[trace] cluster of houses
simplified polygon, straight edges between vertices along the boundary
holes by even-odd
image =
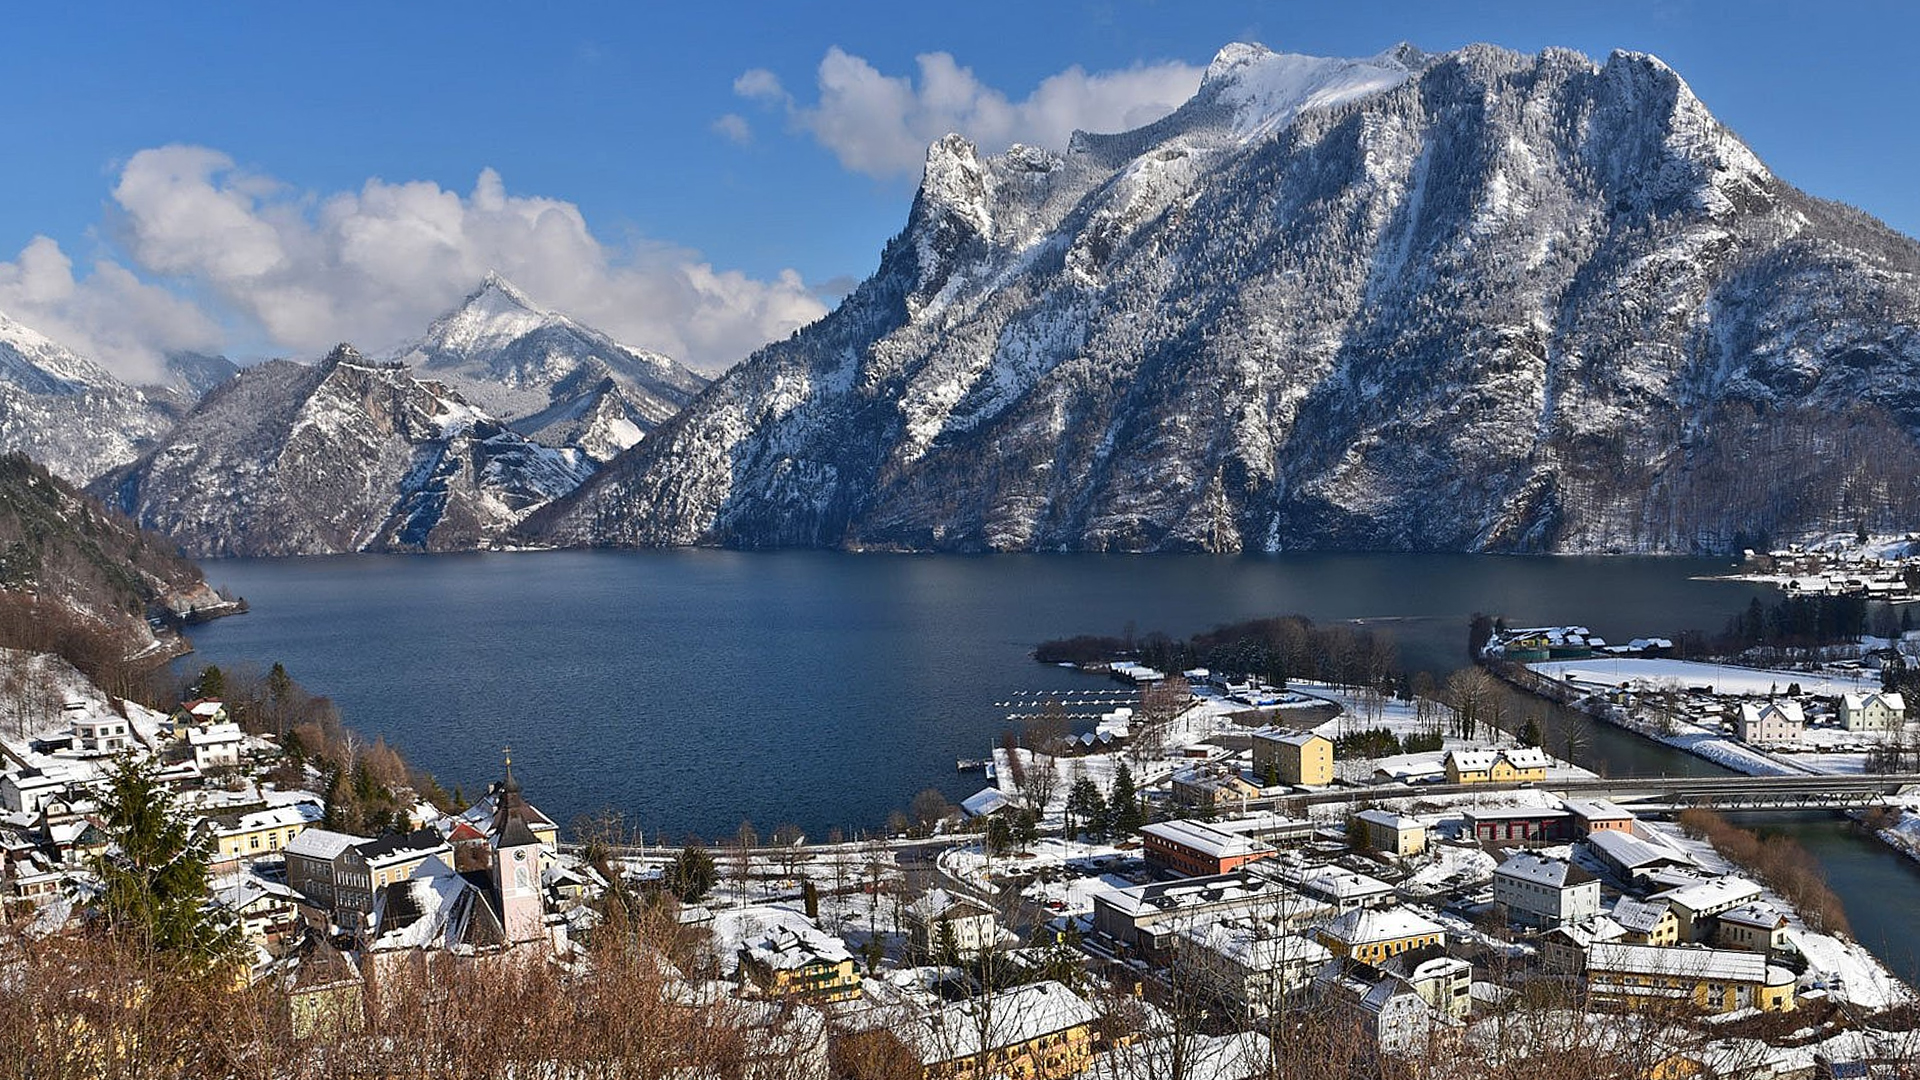
[[[1746,551],[1747,570],[1741,576],[1776,582],[1789,592],[1804,595],[1845,595],[1891,602],[1915,600],[1914,584],[1908,574],[1920,566],[1920,559],[1910,555],[1890,557],[1854,547],[1841,550],[1810,550],[1800,545],[1795,545],[1763,554]],[[1920,543],[1920,537],[1909,535],[1906,540],[1907,551]]]

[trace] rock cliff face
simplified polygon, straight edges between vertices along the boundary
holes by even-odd
[[[575,493],[532,516],[523,535],[545,543],[616,545],[830,545],[921,549],[1270,550],[1301,548],[1610,551],[1724,550],[1751,539],[1865,525],[1908,528],[1920,510],[1920,245],[1853,210],[1811,198],[1778,179],[1655,57],[1618,52],[1601,64],[1564,50],[1527,57],[1483,46],[1431,57],[1406,46],[1370,60],[1325,60],[1236,45],[1220,52],[1194,99],[1163,120],[1123,135],[1078,135],[1064,157],[1022,146],[989,158],[956,136],[933,145],[906,228],[887,246],[879,270],[826,319],[757,353]]]
[[[598,331],[541,308],[498,275],[490,275],[475,292],[432,325],[421,341],[398,351],[395,358],[448,385],[467,400],[547,446],[577,447],[595,462],[608,461],[678,411],[708,384],[706,379],[665,356],[626,347]]]
[[[164,431],[172,418],[161,405],[73,351],[0,313],[0,450],[24,452],[70,483],[83,484],[106,470],[132,460]]]
[[[369,550],[464,550],[488,545],[531,510],[578,485],[593,469],[580,452],[551,449],[528,440],[438,383],[420,379],[405,365],[370,363],[344,345],[316,367],[278,360],[247,369],[212,392],[157,445],[137,461],[96,481],[94,492],[144,525],[176,540],[191,554],[207,556],[316,554]]]

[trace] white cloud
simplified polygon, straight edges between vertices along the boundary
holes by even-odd
[[[220,327],[193,304],[159,287],[144,283],[123,266],[109,260],[96,261],[87,276],[75,278],[72,261],[53,239],[37,235],[12,262],[0,262],[0,311],[97,362],[121,378],[137,384],[161,381],[166,351],[219,349],[223,335]]]
[[[1090,74],[1076,65],[1047,78],[1024,99],[1015,103],[1004,92],[984,84],[946,52],[917,56],[918,78],[885,75],[864,59],[833,46],[817,69],[817,102],[799,103],[771,72],[753,68],[734,81],[735,95],[783,109],[792,123],[832,151],[847,169],[877,177],[914,174],[921,168],[927,145],[950,132],[959,132],[992,153],[1019,142],[1063,150],[1074,129],[1108,132],[1132,129],[1169,113],[1197,90],[1205,68],[1172,61]]]
[[[752,131],[749,122],[737,113],[727,113],[716,119],[712,126],[715,131],[736,144],[747,145],[752,141]]]
[[[321,195],[295,191],[269,178],[248,174],[223,153],[203,147],[176,145],[140,151],[128,161],[114,190],[120,236],[139,268],[195,283],[286,349],[312,354],[344,339],[378,352],[419,333],[430,319],[455,303],[491,269],[500,271],[538,300],[624,340],[714,371],[826,311],[796,274],[788,270],[769,282],[714,268],[693,251],[657,242],[613,248],[593,236],[576,205],[557,199],[510,194],[498,174],[486,169],[466,196],[428,181],[393,183],[371,178],[358,191]]]

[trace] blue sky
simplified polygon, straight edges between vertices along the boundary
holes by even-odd
[[[453,300],[488,265],[500,264],[535,296],[631,339],[715,368],[823,309],[837,290],[873,269],[882,243],[903,224],[925,133],[950,122],[986,142],[1055,137],[1074,119],[1133,116],[1185,91],[1220,44],[1237,39],[1322,55],[1370,55],[1405,39],[1434,52],[1481,40],[1525,51],[1561,44],[1601,58],[1614,47],[1656,52],[1780,175],[1815,194],[1855,203],[1909,234],[1920,233],[1920,75],[1910,57],[1920,15],[1898,3],[1238,3],[513,5],[461,4],[196,5],[174,13],[149,4],[36,5],[11,11],[1,113],[9,152],[0,174],[0,309],[127,369],[158,346],[304,355],[339,337],[387,347]]]

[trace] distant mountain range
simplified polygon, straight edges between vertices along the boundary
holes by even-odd
[[[1232,44],[1215,57],[1195,97],[1161,121],[1117,135],[1076,134],[1064,155],[1024,146],[986,157],[958,135],[935,142],[904,230],[887,245],[878,270],[822,321],[760,350],[714,382],[542,308],[494,276],[383,366],[343,350],[318,367],[264,364],[231,378],[180,359],[172,387],[136,391],[15,323],[0,322],[0,443],[26,450],[199,553],[245,554],[526,545],[822,546],[927,550],[1393,550],[1710,552],[1835,530],[1912,528],[1920,510],[1920,244],[1847,207],[1810,197],[1777,178],[1655,57],[1617,52],[1601,64],[1564,49],[1527,56],[1480,45],[1438,56],[1404,46],[1365,60],[1321,59]],[[177,419],[202,382],[219,386]]]
[[[572,489],[691,400],[707,380],[667,358],[637,350],[534,304],[498,275],[490,275],[478,289],[387,362],[373,362],[344,345],[316,367],[280,360],[240,370],[223,358],[181,353],[167,357],[165,383],[136,389],[15,322],[0,323],[0,387],[0,428],[5,445],[25,450],[196,555],[280,555],[372,550],[463,550],[495,544],[531,510]]]
[[[821,322],[753,354],[660,431],[526,524],[528,541],[567,545],[800,545],[949,550],[1159,550],[1418,549],[1517,551],[1725,551],[1753,538],[1868,526],[1906,529],[1920,518],[1920,245],[1854,210],[1812,198],[1778,179],[1655,57],[1618,52],[1601,65],[1562,49],[1529,57],[1481,45],[1433,57],[1406,46],[1367,60],[1323,60],[1235,44],[1215,58],[1194,98],[1162,121],[1119,135],[1077,135],[1064,156],[1024,146],[987,158],[958,136],[934,144],[905,229],[887,245],[878,271]]]
[[[623,346],[602,333],[537,306],[502,277],[492,274],[456,308],[435,321],[421,340],[394,355],[526,435],[550,446],[576,446],[594,460],[602,463],[635,444],[660,423],[674,415],[707,385],[708,380],[667,357]]]

